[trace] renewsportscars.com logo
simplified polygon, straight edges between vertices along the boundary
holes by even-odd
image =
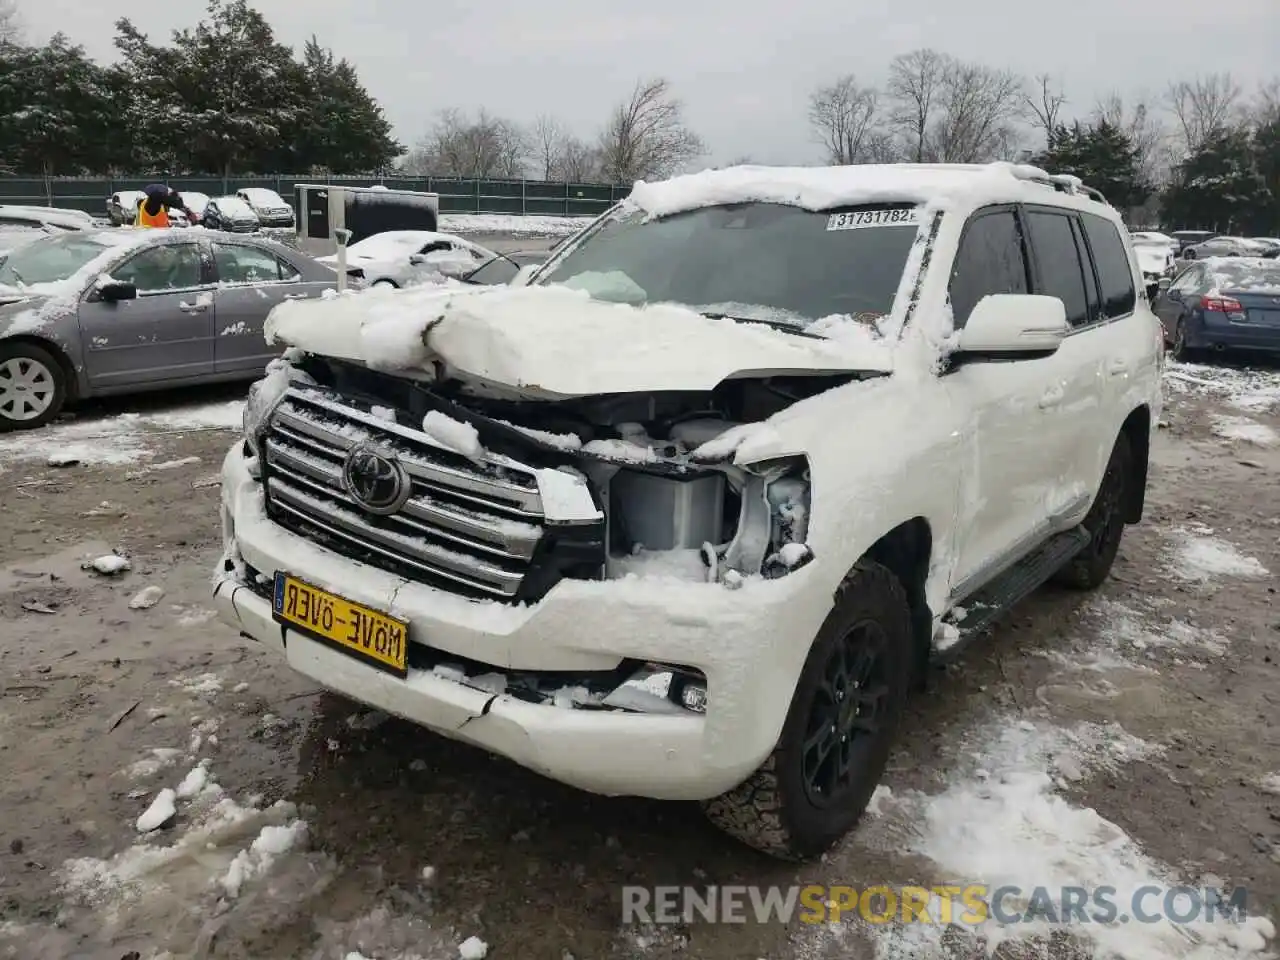
[[[1083,887],[1024,887],[973,884],[924,887],[877,885],[867,887],[814,885],[785,887],[769,886],[646,887],[628,886],[622,888],[623,923],[685,924],[697,921],[712,923],[833,923],[857,918],[872,924],[902,923],[978,925],[993,921],[1002,925],[1029,923],[1074,924],[1240,922],[1246,918],[1247,890],[1243,886],[1225,890],[1210,887],[1148,886],[1122,892],[1111,886]]]

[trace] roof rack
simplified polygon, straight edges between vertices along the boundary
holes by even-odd
[[[1049,186],[1059,192],[1075,195],[1084,195],[1098,202],[1109,205],[1103,194],[1099,191],[1086,185],[1077,177],[1067,174],[1051,174],[1040,168],[1027,164],[1013,164],[1010,171],[1014,177],[1023,181],[1039,183]]]

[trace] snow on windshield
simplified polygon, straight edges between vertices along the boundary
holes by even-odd
[[[251,204],[267,208],[283,207],[285,203],[277,192],[265,188],[245,188],[240,191],[248,200]]]
[[[222,214],[235,218],[251,219],[256,216],[250,206],[238,197],[228,196],[218,198],[214,201]]]
[[[210,197],[206,194],[192,191],[194,192],[182,192],[181,196],[187,210],[198,215],[203,211],[210,201]]]
[[[448,240],[441,235],[429,232],[407,231],[392,231],[367,237],[348,247],[349,256],[372,259],[397,259],[408,256],[433,240]]]
[[[115,231],[92,233],[76,233],[37,240],[13,250],[0,267],[0,296],[44,296],[53,297],[77,294],[83,285],[121,252],[148,240],[148,231],[127,229]]]
[[[1280,261],[1255,258],[1224,258],[1210,261],[1209,269],[1213,277],[1215,288],[1222,290],[1280,292]]]

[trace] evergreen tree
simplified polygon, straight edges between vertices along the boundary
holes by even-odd
[[[1214,133],[1182,164],[1162,199],[1167,221],[1179,227],[1215,230],[1224,233],[1255,230],[1264,226],[1272,206],[1272,196],[1259,169],[1255,139],[1246,128]]]
[[[1034,161],[1050,172],[1074,175],[1103,194],[1112,205],[1122,210],[1141,206],[1154,190],[1141,172],[1140,153],[1125,132],[1104,118],[1086,127],[1078,122],[1069,127],[1060,123],[1048,133],[1048,149]]]

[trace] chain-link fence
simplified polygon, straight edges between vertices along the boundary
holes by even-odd
[[[471,179],[425,177],[398,177],[381,179],[311,176],[282,174],[273,176],[223,178],[208,176],[175,177],[166,181],[159,177],[93,178],[0,176],[0,204],[40,205],[83,210],[97,216],[105,216],[107,199],[117,191],[138,190],[160,179],[178,190],[221,196],[249,187],[263,187],[277,191],[287,202],[293,203],[295,183],[330,183],[334,185],[365,186],[382,184],[389,188],[439,193],[441,213],[469,213],[566,216],[594,216],[602,212],[627,194],[629,188],[604,184],[579,184],[525,180]]]

